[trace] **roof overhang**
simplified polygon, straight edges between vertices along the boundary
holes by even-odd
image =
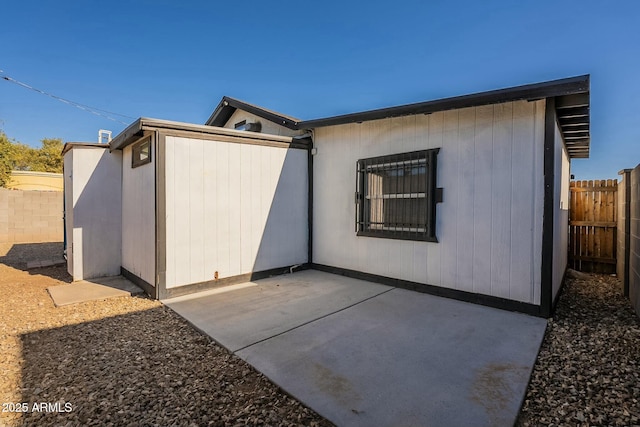
[[[590,94],[587,86],[587,91],[556,97],[555,104],[558,124],[566,146],[568,154],[572,158],[588,158],[590,146]]]
[[[590,93],[590,79],[588,75],[574,77],[496,90],[393,107],[299,122],[295,123],[298,129],[311,129],[322,127],[419,114],[428,114],[442,111],[523,100],[531,101],[549,98],[555,98],[556,109],[559,126],[570,157],[575,158],[585,158],[589,157],[590,131]]]
[[[217,135],[229,139],[229,137],[243,140],[247,142],[255,141],[260,142],[266,141],[281,144],[305,144],[296,138],[261,133],[242,131],[206,125],[202,125],[179,122],[148,118],[139,118],[112,140],[109,145],[111,150],[120,150],[146,136],[153,131],[159,131],[169,134],[178,132],[187,133],[194,137],[201,135]]]
[[[64,144],[61,154],[63,155],[74,148],[82,147],[83,148],[96,148],[109,149],[111,145],[107,144],[82,142],[68,142]]]
[[[229,97],[224,96],[212,114],[204,125],[223,127],[237,109],[241,109],[264,119],[288,128],[294,130],[298,129],[296,126],[299,121],[299,119],[273,111]]]

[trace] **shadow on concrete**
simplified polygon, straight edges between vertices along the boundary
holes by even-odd
[[[274,416],[275,426],[284,420],[277,401],[283,402],[286,397],[238,358],[232,355],[205,336],[192,329],[185,321],[163,306],[73,325],[27,333],[20,336],[22,351],[22,395],[19,401],[28,403],[30,411],[22,417],[23,425],[231,425],[248,420],[246,407],[250,404],[263,405],[266,420]],[[34,403],[52,403],[51,412],[32,411]]]

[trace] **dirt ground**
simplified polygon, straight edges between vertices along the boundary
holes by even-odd
[[[26,270],[27,261],[60,258],[61,243],[0,245],[0,426],[89,426],[150,425],[239,426],[328,426],[332,424],[286,394],[257,371],[198,332],[181,318],[158,302],[142,297],[126,297],[55,308],[46,290],[50,286],[64,286],[71,281],[64,266]],[[546,335],[536,363],[517,426],[640,426],[640,321],[620,292],[617,278],[609,276],[592,275],[567,281],[553,319],[549,320]]]
[[[157,301],[141,297],[126,297],[55,308],[46,290],[50,286],[64,286],[71,280],[63,266],[26,270],[26,261],[59,258],[62,244],[41,244],[0,245],[0,418],[0,426],[54,426],[73,425],[118,426],[176,425],[219,426],[252,425],[295,426],[327,426],[331,424],[289,396],[247,364],[195,330],[181,318]]]

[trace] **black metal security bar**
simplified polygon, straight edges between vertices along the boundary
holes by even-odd
[[[435,230],[435,212],[436,158],[439,148],[358,160],[357,164],[356,221],[357,235],[366,236],[412,240],[436,241]]]

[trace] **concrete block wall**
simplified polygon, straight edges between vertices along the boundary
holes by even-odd
[[[56,242],[63,241],[63,193],[54,191],[25,191],[0,188],[0,243]]]

